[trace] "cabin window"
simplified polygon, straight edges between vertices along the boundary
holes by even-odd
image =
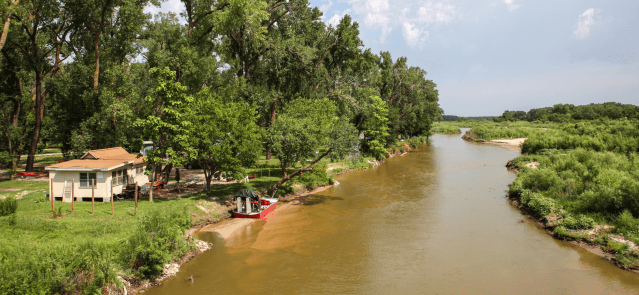
[[[140,175],[144,173],[144,167],[142,166],[138,167],[136,169],[136,175]]]
[[[95,182],[97,177],[96,178],[96,173],[80,173],[80,188],[91,188],[91,184]]]
[[[123,184],[126,178],[126,172],[127,171],[123,170],[112,171],[112,181],[114,186]]]

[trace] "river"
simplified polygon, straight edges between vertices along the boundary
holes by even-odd
[[[305,205],[285,205],[275,209],[265,220],[256,221],[225,240],[209,232],[199,237],[213,243],[213,247],[182,266],[177,276],[144,292],[148,294],[422,294],[430,293],[457,294],[639,294],[639,275],[619,269],[604,259],[576,246],[553,239],[509,203],[505,193],[517,174],[504,168],[507,161],[518,156],[519,152],[496,146],[465,142],[457,135],[433,135],[429,144],[411,151],[405,156],[392,158],[376,168],[339,176],[340,185],[321,192]]]

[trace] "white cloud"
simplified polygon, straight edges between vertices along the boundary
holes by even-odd
[[[408,45],[413,46],[422,46],[425,42],[429,36],[429,32],[425,30],[417,28],[415,25],[405,22],[403,25],[403,35]]]
[[[351,10],[350,9],[346,9],[346,10],[340,13],[339,11],[335,11],[335,14],[327,21],[326,22],[327,25],[331,25],[334,27],[336,27],[340,22],[346,14],[349,14]]]
[[[425,5],[420,7],[418,10],[417,14],[419,18],[419,21],[429,23],[447,23],[454,19],[456,14],[456,8],[452,5],[446,5],[442,3],[435,3],[429,2]]]
[[[409,44],[422,46],[428,38],[429,34],[427,26],[433,24],[446,24],[458,18],[458,9],[453,4],[449,4],[449,0],[395,0],[391,1],[387,0],[342,0],[338,2],[345,2],[350,5],[352,15],[356,21],[360,22],[362,31],[375,32],[379,37],[379,42],[384,43],[392,31],[401,31],[405,41]],[[326,22],[330,25],[332,19]]]
[[[516,4],[514,4],[514,0],[504,0],[504,4],[505,3],[507,4],[510,11],[512,11],[520,7],[520,5]]]
[[[582,39],[583,39],[589,36],[592,25],[595,23],[594,19],[595,9],[593,8],[589,8],[583,13],[579,16],[578,25],[578,26],[577,30],[573,32],[576,36],[577,38]]]
[[[323,21],[326,17],[326,14],[330,8],[331,6],[332,8],[333,2],[329,0],[327,4],[324,4],[318,7],[319,10],[323,12],[324,15],[321,17]]]

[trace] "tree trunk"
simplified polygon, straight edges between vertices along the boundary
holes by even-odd
[[[156,173],[155,164],[153,164],[153,170],[151,174],[152,178],[151,179],[151,186],[149,192],[149,202],[153,202],[153,189],[156,176]]]
[[[312,163],[305,167],[303,167],[292,173],[288,175],[287,175],[285,167],[281,168],[283,169],[284,177],[277,183],[267,191],[267,195],[271,195],[276,192],[276,190],[284,184],[284,183],[302,172],[308,171],[312,170],[313,166],[332,151],[332,148],[329,148],[327,151],[318,158],[313,161]]]
[[[44,106],[44,98],[42,94],[42,79],[43,79],[41,71],[36,71],[36,87],[35,92],[36,97],[35,102],[35,126],[34,130],[32,134],[31,145],[29,151],[26,168],[25,171],[33,171],[33,169],[36,151],[39,139],[39,133],[41,128],[43,116]]]
[[[15,172],[17,169],[17,159],[19,151],[19,143],[14,142],[12,136],[8,136],[8,145],[9,153],[12,158],[12,172]],[[15,100],[16,105],[15,105],[13,114],[12,115],[12,124],[15,129],[18,125],[18,119],[21,107],[21,97]],[[20,85],[20,91],[21,89],[21,79],[19,83]]]
[[[94,36],[94,41],[95,61],[96,63],[93,78],[93,87],[94,89],[98,87],[99,79],[100,56],[99,49],[99,33]]]
[[[168,164],[170,165],[166,165],[163,170],[166,173],[167,177],[167,183],[171,172],[173,168],[173,164]]]
[[[272,104],[271,117],[271,126],[273,126],[276,119],[276,114],[277,104],[280,87],[280,83],[278,82],[277,81],[276,88],[276,95]],[[269,160],[271,159],[271,151],[272,153],[271,147],[268,147],[267,150],[266,155],[266,159]]]
[[[19,2],[19,0],[12,0],[7,11],[6,10],[7,15],[4,24],[2,32],[0,36],[0,49],[1,51],[6,41],[10,25],[11,10],[12,6],[17,6]]]

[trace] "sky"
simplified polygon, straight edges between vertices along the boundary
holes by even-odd
[[[446,115],[469,116],[499,116],[506,110],[528,110],[562,103],[578,105],[609,102],[639,105],[639,0],[611,0],[603,1],[573,0],[439,0],[309,0],[311,6],[317,7],[324,13],[323,22],[334,26],[346,13],[359,23],[360,35],[365,47],[377,54],[387,50],[393,58],[407,57],[409,66],[418,66],[427,72],[426,78],[436,83],[439,94],[439,103]],[[183,8],[179,0],[170,0],[163,3],[162,8],[147,7],[147,12],[168,11],[180,12]]]

